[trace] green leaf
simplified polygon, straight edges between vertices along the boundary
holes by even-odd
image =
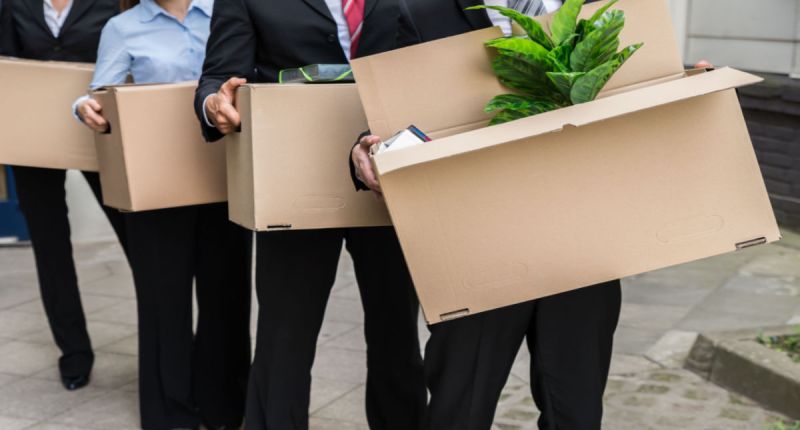
[[[570,56],[573,50],[572,46],[568,44],[564,44],[554,49],[549,52],[548,56],[553,63],[560,72],[571,72],[570,61]]]
[[[516,58],[527,63],[543,72],[551,70],[553,66],[552,62],[548,56],[549,51],[539,44],[527,38],[521,37],[506,37],[491,40],[485,43],[488,46],[497,49],[500,55]]]
[[[567,97],[570,97],[571,90],[576,80],[585,75],[585,72],[570,72],[566,73],[558,72],[548,72],[547,75],[548,77],[562,94]]]
[[[608,9],[612,6],[618,2],[618,0],[612,0],[606,4],[595,12],[590,18],[587,22],[592,25],[603,16]]]
[[[551,30],[553,43],[557,46],[569,40],[572,35],[575,34],[577,26],[577,18],[585,0],[566,0],[558,11],[553,15],[553,19],[551,25]]]
[[[636,43],[638,44],[631,45],[623,49],[623,50],[616,54],[615,59],[620,62],[620,65],[624,64],[630,57],[644,45],[643,43]]]
[[[625,22],[624,12],[620,11],[612,11],[605,13],[601,19],[597,20],[593,26],[594,30],[585,35],[583,40],[576,44],[575,48],[572,52],[570,59],[570,64],[573,71],[588,71],[613,58],[619,45],[619,36],[624,26]]]
[[[486,9],[496,10],[504,16],[510,18],[515,22],[525,31],[529,38],[547,49],[553,48],[554,44],[549,35],[544,30],[540,23],[528,16],[510,8],[499,6],[493,6],[479,5],[466,8],[467,11]]]
[[[526,112],[513,110],[505,110],[498,113],[490,122],[489,126],[501,124],[530,116]]]
[[[514,94],[505,94],[494,97],[487,105],[484,110],[488,113],[500,110],[510,110],[522,112],[526,112],[529,116],[534,114],[552,110],[559,107],[554,103],[538,100],[531,97]]]
[[[573,86],[570,94],[570,98],[573,104],[578,104],[593,101],[611,77],[622,64],[616,60],[612,60],[600,65],[576,80]]]

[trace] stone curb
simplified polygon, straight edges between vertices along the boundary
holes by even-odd
[[[756,329],[701,334],[696,341],[685,363],[685,367],[711,382],[750,398],[768,408],[784,414],[794,419],[800,419],[800,364],[794,362],[783,352],[775,351],[757,343],[755,339],[761,334],[768,336],[779,336],[795,333],[794,326],[781,326]]]

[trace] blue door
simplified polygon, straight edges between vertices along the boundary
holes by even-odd
[[[10,244],[29,241],[29,236],[24,218],[19,206],[14,179],[11,168],[7,166],[0,166],[0,202],[0,244]]]

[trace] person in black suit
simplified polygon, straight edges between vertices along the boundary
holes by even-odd
[[[255,358],[251,371],[245,427],[249,429],[307,429],[311,372],[318,336],[336,271],[343,239],[353,259],[364,310],[368,371],[366,393],[367,418],[371,429],[417,429],[421,423],[426,403],[423,368],[417,330],[418,302],[394,229],[385,227],[272,232],[258,234],[257,242],[257,292],[260,305]],[[318,63],[343,64],[351,57],[374,54],[395,48],[400,12],[398,0],[352,0],[353,5],[345,9],[343,0],[216,0],[203,75],[196,94],[196,109],[206,138],[212,142],[233,131],[241,122],[235,107],[235,88],[245,82],[277,82],[279,70]],[[355,26],[358,13],[363,14],[363,27]],[[285,142],[290,145],[303,142]]]
[[[431,337],[426,347],[425,362],[427,384],[431,394],[429,409],[424,428],[432,430],[488,430],[492,425],[497,404],[522,342],[526,339],[531,355],[530,379],[532,395],[540,411],[539,429],[600,429],[603,407],[603,395],[609,371],[614,333],[618,322],[621,304],[621,288],[618,280],[430,326]],[[464,11],[467,7],[483,4],[482,0],[408,0],[403,4],[409,8],[403,16],[411,18],[400,26],[399,44],[404,46],[434,40],[496,25],[510,31],[510,23],[501,16],[483,11]],[[351,167],[358,189],[381,191],[368,158],[368,148],[381,140],[375,136],[365,136],[351,154]],[[541,3],[556,8],[561,2],[551,2]],[[532,0],[534,10],[538,0]]]
[[[70,391],[88,385],[94,357],[79,294],[77,277],[73,259],[67,210],[65,186],[66,170],[14,166],[19,202],[27,223],[33,247],[42,299],[55,341],[62,353],[58,364],[64,386]],[[117,0],[62,0],[54,2],[35,0],[3,0],[0,16],[0,55],[11,56],[37,60],[49,60],[91,63],[95,61],[100,33],[107,20],[119,12],[119,5]],[[127,252],[124,215],[104,206],[103,208],[123,248]],[[82,172],[97,200],[101,203],[101,189],[98,172]]]

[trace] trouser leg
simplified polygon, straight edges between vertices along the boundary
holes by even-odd
[[[531,380],[533,397],[542,413],[538,427],[543,430],[567,429],[572,430],[595,430],[601,428],[603,409],[603,396],[608,376],[612,352],[613,338],[620,312],[621,294],[619,281],[614,281],[537,300],[528,335],[528,344],[531,351]]]
[[[32,244],[43,305],[55,341],[62,353],[58,363],[62,377],[75,377],[88,374],[92,368],[94,357],[81,302],[73,257],[65,187],[66,170],[25,167],[13,167],[20,206],[26,221]]]
[[[140,408],[142,427],[147,430],[154,430],[196,427],[199,423],[192,397],[192,288],[195,264],[195,235],[198,207],[187,207],[129,214],[127,222],[131,263],[136,289],[139,321],[139,366]]]
[[[427,398],[418,334],[418,322],[419,305],[400,246],[393,227],[349,229],[346,238],[347,248],[352,256],[365,316],[364,327],[367,346],[367,367],[366,406],[368,422],[372,430],[392,429],[411,430],[420,428],[423,421]]]
[[[430,326],[431,336],[426,348],[425,363],[426,376],[431,398],[425,428],[429,430],[489,430],[492,425],[498,401],[533,315],[533,301],[437,324]]]
[[[251,285],[251,241],[252,233],[228,221],[227,204],[213,204],[200,207],[197,228],[196,289],[198,305],[198,319],[194,345],[194,395],[202,419],[205,424],[235,428],[241,425],[244,415],[245,398],[250,361],[250,337],[249,333]]]
[[[245,426],[249,430],[307,430],[312,367],[316,350],[316,345],[330,291],[333,285],[342,245],[343,231],[336,229],[323,230],[295,231],[260,233],[257,239],[257,263],[256,286],[259,303],[259,315],[255,358],[250,373],[250,385]]]

